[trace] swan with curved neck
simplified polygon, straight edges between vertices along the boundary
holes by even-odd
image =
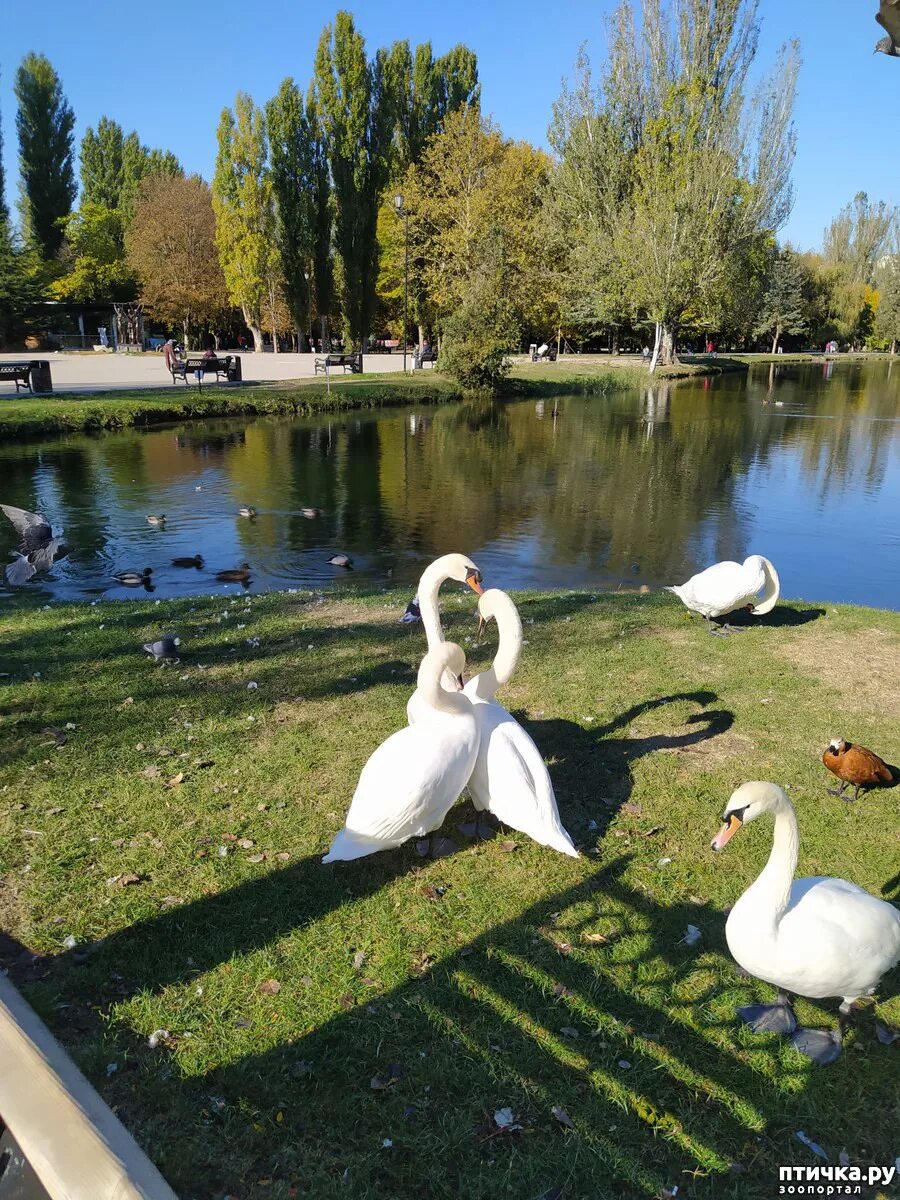
[[[711,847],[721,851],[741,827],[765,814],[775,817],[772,851],[762,872],[731,909],[726,925],[726,938],[733,957],[746,972],[779,988],[781,992],[816,998],[840,997],[842,1019],[847,1017],[856,998],[872,994],[882,976],[900,960],[900,911],[847,880],[827,877],[794,878],[799,854],[799,832],[794,808],[783,789],[769,782],[748,782],[734,791],[725,810],[722,827]],[[840,1053],[840,1035],[798,1029],[786,997],[782,996],[779,1004],[741,1010],[754,1029],[768,1029],[793,1034],[795,1046],[817,1062],[830,1062]]]
[[[465,666],[465,655],[457,644],[442,642],[424,656],[418,673],[417,690],[423,701],[423,719],[394,733],[374,751],[362,770],[343,828],[339,831],[323,861],[351,860],[401,845],[410,838],[425,836],[439,827],[467,783],[478,751],[478,734],[470,700],[461,693],[459,679]],[[446,672],[455,681],[452,692],[442,685]]]
[[[491,666],[465,684],[464,693],[471,700],[480,737],[477,758],[467,786],[476,808],[489,811],[505,824],[525,833],[536,841],[569,856],[579,857],[571,839],[560,820],[553,788],[544,760],[532,738],[506,709],[494,699],[497,690],[510,680],[518,662],[523,642],[521,621],[514,601],[502,590],[490,589],[480,597],[478,608],[481,621],[496,620],[500,642]]]
[[[428,650],[433,650],[443,642],[438,599],[440,588],[448,579],[463,583],[480,595],[483,591],[481,572],[470,559],[460,553],[451,553],[438,558],[427,567],[419,581],[417,594],[421,619],[425,630]],[[407,708],[408,720],[411,725],[425,714],[427,706],[417,689],[408,702]],[[452,680],[448,678],[443,681],[446,688],[452,687]]]
[[[699,613],[706,619],[708,631],[718,636],[743,631],[743,627],[725,624],[718,630],[714,630],[710,621],[741,609],[748,609],[755,615],[765,615],[773,610],[780,596],[780,581],[774,565],[762,555],[751,555],[741,563],[729,561],[720,562],[691,577],[686,583],[665,588],[678,596],[690,611]]]

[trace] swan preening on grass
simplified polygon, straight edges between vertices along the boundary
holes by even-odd
[[[572,857],[579,857],[570,837],[560,821],[553,786],[544,760],[532,738],[507,710],[494,699],[496,691],[512,677],[520,655],[523,641],[521,621],[515,604],[503,590],[490,589],[479,598],[478,611],[482,620],[496,619],[499,633],[499,647],[490,668],[471,679],[463,689],[472,702],[479,735],[478,755],[468,785],[476,809],[489,811],[505,824],[526,834],[536,841]]]
[[[355,859],[402,844],[411,838],[426,836],[438,828],[463,789],[471,773],[478,749],[478,734],[470,700],[462,694],[459,679],[466,663],[462,649],[453,643],[443,642],[426,654],[418,671],[417,692],[424,708],[417,722],[394,733],[376,749],[364,766],[343,827],[336,836],[322,862]],[[446,690],[441,680],[447,671],[456,681],[456,691]]]
[[[721,851],[741,827],[765,814],[772,814],[775,825],[772,850],[764,870],[733,906],[726,923],[726,940],[734,958],[746,972],[777,987],[782,994],[777,1004],[747,1008],[741,1013],[753,1028],[793,1034],[794,1045],[813,1060],[825,1064],[840,1053],[840,1034],[798,1029],[785,992],[816,999],[839,997],[842,1019],[847,1017],[855,1000],[873,993],[883,975],[900,960],[900,910],[846,880],[827,877],[794,878],[799,852],[799,830],[793,807],[784,790],[771,782],[746,782],[733,793],[723,814],[724,823],[711,848]]]
[[[706,619],[709,632],[721,637],[730,632],[738,632],[741,628],[725,624],[718,630],[713,629],[710,619],[722,617],[741,608],[749,608],[754,615],[767,615],[775,606],[780,596],[780,581],[773,564],[761,555],[752,555],[740,563],[729,561],[720,562],[693,576],[682,585],[675,585],[665,588],[678,596],[690,611],[699,613]]]

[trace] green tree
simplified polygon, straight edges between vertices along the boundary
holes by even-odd
[[[0,224],[8,219],[9,215],[5,197],[5,171],[3,163],[3,146],[2,119],[0,119]]]
[[[126,236],[129,267],[139,279],[141,299],[147,311],[165,321],[182,326],[186,345],[190,345],[191,331],[211,324],[224,310],[225,281],[218,260],[216,241],[216,222],[209,185],[198,176],[187,178],[177,175],[155,174],[144,179]]]
[[[880,299],[875,319],[875,332],[883,342],[890,345],[890,351],[893,356],[896,352],[900,339],[900,255],[895,254],[890,256],[880,271]]]
[[[758,49],[757,0],[668,0],[642,0],[640,25],[653,36],[639,35],[634,5],[624,0],[614,15],[609,37],[609,55],[599,88],[595,93],[582,63],[582,78],[571,97],[564,95],[557,118],[554,145],[564,164],[578,209],[589,212],[590,250],[603,266],[581,291],[590,298],[592,288],[605,314],[627,301],[637,316],[656,325],[654,363],[673,361],[678,331],[689,315],[711,310],[736,265],[766,233],[781,227],[791,208],[790,172],[796,143],[791,121],[798,65],[796,46],[783,50],[773,72],[750,98],[747,81]]]
[[[510,369],[509,355],[518,342],[518,325],[511,301],[511,273],[505,250],[503,228],[486,228],[474,268],[469,276],[465,296],[462,302],[444,322],[441,350],[441,369],[453,376],[466,391],[493,390]]]
[[[448,114],[465,105],[477,106],[480,94],[476,55],[461,43],[439,58],[434,57],[431,42],[421,43],[412,53],[408,41],[395,42],[385,59],[385,81],[390,100],[394,125],[393,174],[398,177],[413,163],[418,162],[428,139],[441,130]]]
[[[270,300],[276,269],[274,202],[271,175],[267,166],[267,143],[264,114],[247,94],[238,92],[234,110],[223,109],[218,129],[218,150],[213,186],[213,204],[216,220],[216,241],[229,299],[242,310],[245,321],[253,336],[255,351],[263,352],[262,325],[264,308]]]
[[[123,181],[123,151],[124,137],[122,128],[118,123],[104,116],[99,120],[96,132],[89,125],[82,140],[80,153],[81,203],[100,206],[109,210],[119,208]]]
[[[125,260],[122,222],[119,211],[96,203],[84,202],[77,211],[69,215],[64,222],[64,241],[60,256],[67,272],[50,285],[50,293],[55,299],[86,303],[92,303],[131,299],[135,293],[134,277]]]
[[[184,171],[176,156],[172,152],[149,148],[142,144],[136,132],[131,132],[124,138],[122,150],[122,176],[119,203],[124,225],[128,226],[144,180],[157,175],[172,177],[184,177]]]
[[[18,104],[16,123],[19,146],[19,162],[22,188],[21,213],[26,236],[35,242],[46,259],[53,259],[59,250],[64,235],[59,223],[71,210],[76,192],[73,152],[74,114],[64,95],[59,77],[48,60],[42,55],[31,53],[25,57],[16,74],[14,90]]]
[[[40,280],[42,275],[36,252],[33,248],[20,246],[8,216],[4,213],[0,218],[0,348],[5,348],[18,341],[25,325],[25,317],[28,307],[41,299],[42,292]]]
[[[328,319],[334,303],[335,288],[332,251],[333,207],[328,157],[322,127],[318,117],[314,88],[312,84],[308,91],[306,108],[312,154],[313,206],[313,279],[315,291],[315,305],[319,320],[323,347],[327,347],[328,333]]]
[[[333,25],[326,25],[319,42],[315,62],[315,80],[318,115],[328,156],[335,203],[334,239],[340,264],[344,314],[352,342],[361,346],[368,333],[374,310],[377,273],[377,218],[380,196],[389,176],[393,111],[385,81],[386,52],[378,51],[373,61],[368,60],[363,39],[348,12],[339,11]]]
[[[755,335],[769,335],[772,339],[771,353],[776,354],[782,334],[799,334],[805,332],[809,326],[805,302],[806,276],[800,256],[788,246],[776,253],[772,258],[760,309],[754,329]]]
[[[309,325],[311,285],[316,233],[316,187],[314,134],[304,100],[294,81],[289,78],[283,81],[277,94],[266,106],[272,185],[276,208],[276,227],[286,301],[292,314],[298,350]]]
[[[426,306],[440,325],[468,299],[492,236],[502,238],[503,275],[509,309],[519,327],[545,328],[555,310],[554,283],[543,257],[542,197],[552,167],[547,156],[525,144],[505,141],[495,126],[474,107],[465,107],[447,115],[443,131],[428,140],[419,164],[410,168],[401,184],[410,218],[411,297],[423,292]],[[393,265],[395,278],[402,263],[400,232],[396,231],[393,251],[385,266]]]
[[[829,265],[840,269],[846,279],[855,283],[870,284],[874,282],[877,269],[898,223],[898,210],[883,201],[870,201],[865,192],[858,192],[851,203],[843,208],[825,232],[823,242],[823,257]]]

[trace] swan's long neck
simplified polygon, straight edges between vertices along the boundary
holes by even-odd
[[[419,582],[418,592],[420,612],[426,635],[428,649],[432,650],[444,641],[441,625],[438,598],[441,586],[449,577],[438,564],[434,563],[423,572]]]
[[[491,700],[498,689],[511,679],[519,659],[523,642],[523,634],[521,620],[513,601],[497,606],[495,613],[498,629],[498,648],[490,668],[476,677],[474,681],[475,694],[481,699]]]
[[[759,556],[762,566],[765,582],[762,597],[754,607],[755,614],[763,615],[771,611],[775,606],[780,594],[780,580],[773,564],[763,556]]]
[[[777,925],[787,908],[798,861],[799,839],[798,825],[793,809],[788,807],[776,812],[772,850],[766,865],[755,882],[744,895],[753,897],[754,907],[764,912]]]
[[[429,673],[425,679],[420,676],[418,683],[418,689],[422,698],[428,706],[438,711],[455,714],[471,712],[471,701],[460,692],[452,692],[442,686],[441,679],[443,672],[443,667],[438,676]]]

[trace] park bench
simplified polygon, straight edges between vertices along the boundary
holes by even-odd
[[[202,391],[202,378],[209,374],[215,374],[217,383],[224,374],[227,381],[240,381],[242,377],[240,356],[230,355],[209,358],[189,355],[184,359],[173,360],[170,368],[174,384],[180,378],[187,384],[189,375],[197,378],[198,386]]]
[[[361,353],[330,353],[323,358],[316,358],[314,364],[314,374],[327,373],[331,369],[341,368],[344,372],[357,373],[362,373],[363,366]]]
[[[33,393],[37,392],[52,391],[49,361],[44,360],[25,360],[10,362],[0,362],[0,382],[14,382],[17,395],[23,388]]]
[[[423,368],[426,363],[431,363],[433,367],[438,359],[438,352],[435,348],[422,351],[417,351],[414,356],[414,365],[419,368]]]

